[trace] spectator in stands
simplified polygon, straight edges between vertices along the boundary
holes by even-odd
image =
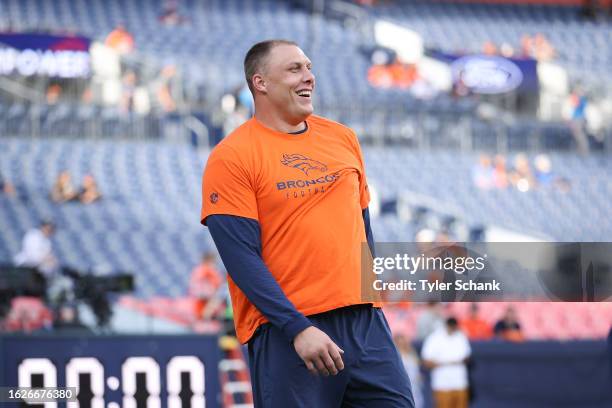
[[[541,32],[535,35],[533,42],[535,52],[534,57],[537,61],[541,62],[550,61],[556,56],[556,50],[550,42]]]
[[[164,112],[174,112],[177,108],[173,93],[173,84],[177,79],[177,69],[175,65],[170,64],[163,67],[158,76],[152,83],[151,86],[157,102]]]
[[[422,380],[421,376],[419,356],[406,336],[402,334],[396,334],[393,338],[395,344],[401,357],[404,367],[407,372],[411,382],[415,407],[416,408],[422,408],[424,404],[422,392]]]
[[[14,261],[17,266],[23,266],[37,268],[41,273],[47,277],[53,274],[58,270],[59,264],[53,250],[51,239],[55,231],[55,226],[51,221],[43,220],[38,228],[34,228],[28,231],[23,238],[21,251],[15,256]]]
[[[587,132],[587,120],[586,111],[587,113],[588,100],[584,92],[581,87],[576,87],[569,96],[563,107],[563,112],[564,116],[569,122],[570,127],[579,152],[585,155],[589,150],[589,140]]]
[[[0,173],[0,193],[4,193],[8,196],[14,196],[16,192],[14,186],[8,181],[4,178],[1,172]]]
[[[521,37],[521,53],[524,58],[532,58],[542,62],[549,61],[555,58],[556,54],[556,50],[547,38],[541,33],[539,33],[532,37],[532,36],[526,34]]]
[[[132,70],[128,70],[122,77],[122,93],[120,103],[120,107],[122,111],[126,113],[132,111],[134,107],[134,95],[136,88],[137,78],[136,73]]]
[[[491,41],[487,41],[483,44],[483,48],[482,50],[483,54],[488,55],[497,55],[498,51],[496,45]]]
[[[425,308],[418,317],[416,325],[416,340],[422,340],[424,339],[439,328],[443,326],[444,322],[441,304],[435,301],[428,301]]]
[[[107,37],[105,41],[105,45],[112,48],[116,51],[121,55],[125,55],[131,53],[134,49],[134,40],[132,35],[126,29],[123,24],[118,24],[115,28]]]
[[[197,317],[203,317],[203,313],[209,301],[215,297],[223,281],[221,274],[218,270],[216,264],[216,257],[215,253],[209,251],[204,253],[199,264],[192,270],[189,285],[189,295],[199,300],[195,310]]]
[[[532,172],[530,166],[528,158],[524,153],[518,153],[515,158],[513,170],[510,175],[510,180],[513,186],[518,190],[522,192],[527,192],[535,186],[535,180]]]
[[[49,105],[56,105],[60,98],[62,93],[62,88],[60,84],[55,83],[50,85],[49,85],[46,92],[46,100]]]
[[[535,169],[534,174],[538,187],[550,187],[554,182],[556,177],[552,171],[552,164],[550,158],[545,154],[540,154],[535,157],[534,162],[534,167]]]
[[[533,58],[533,41],[530,35],[524,34],[521,38],[520,42],[521,46],[521,53],[523,58]]]
[[[457,319],[450,316],[446,321],[445,327],[438,329],[425,339],[421,353],[424,366],[431,371],[431,384],[436,408],[468,408],[468,376],[466,364],[471,354],[471,348],[467,338],[459,329]]]
[[[481,154],[479,160],[478,164],[475,165],[472,170],[472,176],[473,182],[476,187],[480,189],[486,190],[490,189],[494,187],[494,169],[492,165],[492,161],[489,155],[485,154]]]
[[[493,182],[495,187],[499,189],[504,189],[508,187],[508,174],[506,166],[506,159],[503,155],[499,154],[495,156],[493,164],[494,168],[493,173]]]
[[[95,179],[91,174],[88,174],[83,177],[82,187],[78,195],[79,201],[84,204],[90,204],[102,198],[102,196],[98,188],[97,183]]]
[[[78,199],[78,193],[72,184],[71,175],[67,170],[63,170],[57,177],[51,192],[51,198],[54,202],[58,203],[62,203]]]
[[[163,5],[163,9],[161,13],[158,18],[161,23],[167,26],[176,26],[188,22],[190,19],[186,18],[179,13],[178,4],[178,0],[165,0]]]
[[[477,303],[472,303],[470,306],[470,310],[467,318],[463,319],[460,326],[470,340],[487,340],[493,337],[493,331],[491,325],[479,316],[479,307]]]
[[[517,317],[516,312],[513,306],[508,306],[503,316],[495,325],[493,330],[496,337],[502,339],[510,341],[520,341],[524,340],[521,330],[521,327],[518,321]]]

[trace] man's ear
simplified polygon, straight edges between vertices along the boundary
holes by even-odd
[[[266,82],[263,77],[262,74],[256,74],[252,76],[252,81],[254,89],[260,92],[265,94],[267,91],[267,87]]]

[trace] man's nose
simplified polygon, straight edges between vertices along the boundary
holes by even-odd
[[[307,69],[306,71],[305,69],[305,73],[303,77],[303,81],[312,84],[314,84],[315,80],[315,76],[312,72],[312,71]]]

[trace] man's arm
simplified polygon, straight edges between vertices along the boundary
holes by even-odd
[[[280,329],[289,341],[293,341],[296,351],[311,372],[319,372],[325,375],[336,373],[344,368],[341,357],[342,351],[325,333],[314,327],[310,321],[296,309],[286,296],[262,259],[260,228],[257,221],[249,218],[227,215],[211,215],[205,220],[229,275],[250,301],[273,325]]]
[[[368,244],[369,247],[373,258],[375,258],[376,257],[375,252],[375,243],[372,230],[371,228],[370,221],[369,207],[366,207],[366,208],[362,210],[362,214],[364,222],[365,231]]]

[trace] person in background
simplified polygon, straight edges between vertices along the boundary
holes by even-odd
[[[112,48],[116,51],[121,55],[125,55],[130,53],[135,49],[134,40],[133,36],[129,33],[123,24],[118,24],[113,31],[111,31],[105,40],[105,45]]]
[[[102,196],[97,186],[97,183],[95,179],[90,173],[84,176],[81,190],[78,196],[79,201],[84,204],[90,204],[102,198]]]
[[[203,314],[206,310],[209,318],[213,311],[207,308],[208,304],[215,296],[223,282],[222,277],[216,266],[216,255],[212,252],[205,252],[202,256],[200,263],[192,270],[189,283],[189,295],[198,299],[195,312],[197,317],[204,317]]]
[[[58,175],[51,191],[51,200],[57,203],[62,203],[78,199],[78,192],[74,187],[72,183],[72,178],[70,173],[66,169]]]
[[[534,167],[535,169],[534,174],[538,187],[549,187],[552,185],[556,178],[552,170],[552,164],[550,158],[545,154],[540,154],[535,157],[534,162]]]
[[[494,167],[493,174],[493,182],[495,187],[499,189],[504,189],[508,187],[508,175],[505,156],[499,154],[494,157],[493,166]]]
[[[1,172],[0,173],[0,193],[4,193],[8,196],[14,196],[16,192],[14,186],[4,178]]]
[[[500,320],[496,323],[493,330],[496,337],[502,339],[510,341],[514,341],[519,342],[524,340],[521,330],[520,324],[517,318],[516,312],[513,306],[508,306],[504,314]]]
[[[424,407],[424,402],[422,392],[422,381],[420,369],[420,360],[418,354],[415,350],[407,337],[402,334],[396,334],[393,339],[402,360],[403,364],[410,379],[412,387],[415,408],[420,408]]]
[[[426,305],[425,309],[422,311],[417,320],[416,327],[416,340],[423,340],[439,328],[443,326],[444,322],[440,303],[436,301],[429,301]]]
[[[60,305],[56,312],[54,321],[53,322],[53,327],[54,331],[59,331],[65,334],[88,334],[92,333],[91,331],[80,319],[79,313],[77,305],[69,302]]]
[[[479,316],[479,307],[477,303],[472,303],[470,306],[469,316],[461,321],[461,328],[470,340],[487,340],[492,338],[493,332],[491,325]]]
[[[513,186],[518,190],[522,192],[526,192],[532,189],[535,185],[535,180],[530,167],[529,161],[527,155],[523,153],[520,153],[516,155],[514,162],[514,168],[510,175],[510,179]]]
[[[52,245],[51,238],[55,232],[55,226],[51,221],[45,220],[40,223],[39,228],[34,228],[27,231],[23,238],[21,251],[14,257],[15,265],[35,268],[48,278],[58,270],[59,264],[57,258],[54,253]]]
[[[491,189],[494,185],[494,170],[492,165],[492,161],[489,155],[485,154],[481,154],[479,158],[479,162],[473,167],[472,171],[472,175],[473,183],[477,188],[485,190]]]
[[[431,371],[431,387],[433,392],[435,408],[468,408],[468,374],[466,364],[471,354],[471,348],[467,338],[459,329],[457,319],[450,316],[446,321],[445,327],[440,328],[428,336],[425,340],[421,354],[424,366]]]

